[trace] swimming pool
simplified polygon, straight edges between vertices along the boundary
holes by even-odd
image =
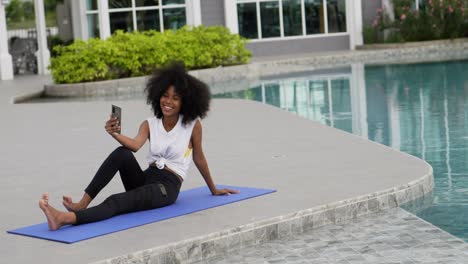
[[[468,241],[468,60],[413,64],[377,65],[366,65],[358,64],[326,71],[308,72],[286,76],[270,76],[251,84],[249,89],[218,94],[214,98],[240,98],[258,101],[278,107],[301,116],[369,139],[421,158],[431,164],[434,170],[435,186],[433,195],[422,202],[416,201],[403,207],[411,212],[456,236]]]

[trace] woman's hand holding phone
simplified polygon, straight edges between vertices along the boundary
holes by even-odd
[[[120,124],[117,117],[114,117],[111,113],[110,118],[108,121],[107,120],[105,126],[106,132],[112,135],[112,134],[116,133],[120,134],[121,129]]]
[[[110,117],[110,118],[106,123],[105,128],[108,133],[112,135],[115,133],[121,134],[121,112],[122,112],[120,107],[113,105],[112,106],[112,111]]]

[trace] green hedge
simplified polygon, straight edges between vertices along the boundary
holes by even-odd
[[[246,39],[242,38],[236,34],[231,34],[227,28],[219,26],[212,26],[208,27],[200,26],[198,27],[184,27],[176,31],[170,30],[163,32],[151,31],[127,33],[119,31],[106,40],[92,39],[86,41],[78,40],[67,46],[61,46],[54,48],[54,52],[57,56],[51,59],[50,69],[55,83],[72,83],[96,81],[149,75],[155,67],[163,66],[173,61],[180,61],[184,63],[187,69],[196,69],[249,63],[251,52],[245,48]]]

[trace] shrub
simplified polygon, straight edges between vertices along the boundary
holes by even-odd
[[[116,56],[117,52],[116,48],[111,45],[107,45],[107,43],[98,39],[91,39],[86,42],[81,40],[78,40],[68,46],[58,46],[53,49],[57,57],[51,59],[51,63],[50,68],[54,79],[56,83],[74,83],[86,81],[97,81],[116,78],[109,66],[112,59]]]
[[[415,0],[393,0],[393,11],[396,18],[392,21],[388,16],[386,10],[379,9],[376,18],[372,24],[372,27],[378,30],[392,32],[382,41],[389,42],[420,41],[465,37],[468,31],[468,11],[462,0],[428,0],[422,1],[418,11],[413,7]]]
[[[363,35],[363,40],[365,44],[373,44],[378,42],[377,29],[373,27],[368,25],[364,25],[362,33]]]
[[[170,30],[163,32],[151,31],[127,33],[119,31],[106,40],[92,39],[85,42],[78,40],[66,47],[61,46],[54,48],[54,52],[57,56],[51,59],[51,72],[56,83],[76,83],[149,75],[155,67],[163,66],[173,61],[182,61],[188,69],[196,69],[249,63],[251,52],[245,48],[246,39],[236,34],[231,34],[227,28],[219,26],[206,27],[202,26],[192,28],[186,26],[176,31]]]

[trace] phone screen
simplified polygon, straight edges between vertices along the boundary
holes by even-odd
[[[115,105],[112,105],[112,116],[117,118],[117,119],[119,123],[120,128],[121,126],[121,118],[122,112],[121,108]],[[120,134],[121,131],[119,129],[118,133]]]

